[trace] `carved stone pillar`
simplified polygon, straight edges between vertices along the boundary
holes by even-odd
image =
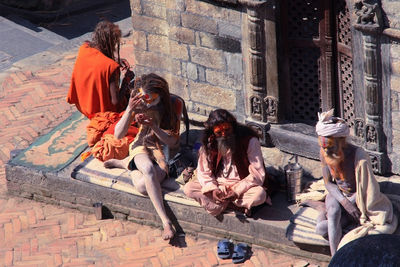
[[[261,143],[266,146],[267,140],[267,131],[269,130],[269,126],[268,122],[278,122],[278,100],[276,97],[267,94],[266,49],[266,30],[265,21],[267,1],[255,1],[249,0],[240,2],[246,6],[247,12],[244,31],[245,39],[247,42],[247,59],[244,61],[247,62],[247,75],[248,79],[247,84],[247,91],[248,111],[251,118],[246,120],[246,124],[254,128],[262,137]]]
[[[363,136],[365,147],[370,156],[374,172],[383,173],[386,171],[386,148],[382,122],[382,91],[380,61],[380,36],[382,28],[378,21],[377,12],[379,15],[378,4],[374,1],[359,1],[355,3],[355,13],[358,17],[354,28],[362,33],[363,45],[363,55],[365,99],[365,119],[364,134],[360,130],[357,134],[358,138]]]

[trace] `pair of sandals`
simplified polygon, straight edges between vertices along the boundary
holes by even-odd
[[[223,239],[218,242],[217,251],[218,257],[222,259],[227,259],[232,258],[232,261],[234,264],[241,263],[245,262],[249,256],[250,248],[247,244],[243,243],[241,243],[233,244],[233,242],[227,239]]]

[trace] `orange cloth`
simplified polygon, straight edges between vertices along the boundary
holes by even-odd
[[[91,119],[87,127],[87,137],[88,145],[91,147],[97,143],[100,139],[105,131],[112,125],[116,123],[121,117],[123,113],[120,114],[115,112],[101,112],[94,114],[94,115]]]
[[[99,112],[94,115],[87,127],[87,139],[89,146],[93,146],[92,150],[81,155],[82,161],[91,155],[100,160],[105,161],[113,158],[118,159],[122,159],[128,156],[129,152],[129,144],[133,141],[139,130],[135,125],[135,121],[131,124],[125,137],[121,139],[116,139],[114,136],[114,130],[116,125],[122,116],[124,112],[119,113],[113,112]]]
[[[99,112],[114,111],[122,111],[112,104],[110,90],[110,79],[113,73],[119,70],[119,64],[106,56],[96,49],[89,46],[90,45],[86,42],[80,47],[72,74],[71,83],[67,99],[68,103],[75,104],[78,110],[83,114],[89,118],[93,117],[95,113]]]
[[[105,161],[109,159],[123,159],[128,156],[129,152],[129,145],[127,136],[121,139],[116,139],[113,134],[105,134],[95,145],[92,149],[92,155],[96,158],[102,161]]]

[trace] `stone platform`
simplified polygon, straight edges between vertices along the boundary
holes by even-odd
[[[126,171],[117,169],[109,170],[104,168],[101,163],[95,159],[90,158],[81,163],[80,154],[87,150],[86,139],[86,126],[88,121],[77,112],[50,132],[36,140],[31,146],[17,154],[6,166],[7,185],[9,193],[30,199],[77,209],[84,212],[94,213],[93,204],[99,202],[103,203],[103,216],[110,218],[125,219],[140,223],[160,227],[161,223],[149,199],[136,191],[130,182],[129,175]],[[286,229],[289,224],[289,219],[293,213],[297,211],[297,206],[287,202],[285,192],[279,192],[272,197],[273,206],[261,206],[254,214],[253,218],[249,218],[237,213],[227,213],[219,220],[208,214],[194,201],[185,197],[182,191],[182,186],[171,179],[167,179],[163,184],[164,197],[167,209],[179,233],[203,234],[213,236],[217,238],[227,237],[232,239],[266,247],[281,250],[291,254],[327,262],[330,258],[327,247],[304,247],[300,248],[286,238]],[[198,137],[199,129],[190,129],[191,142]]]

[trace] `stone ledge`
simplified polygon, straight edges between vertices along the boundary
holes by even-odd
[[[93,212],[92,204],[100,201],[112,214],[115,219],[126,219],[138,223],[161,227],[161,223],[148,197],[142,197],[97,185],[73,179],[67,175],[72,167],[78,164],[78,159],[65,170],[58,172],[48,172],[11,164],[6,164],[6,172],[8,192],[13,195],[27,198],[51,204],[77,209],[83,212]],[[295,255],[327,262],[331,257],[322,254],[309,252],[298,248],[285,237],[288,219],[296,208],[294,205],[288,205],[284,194],[279,193],[273,197],[274,206],[270,207],[265,206],[256,212],[254,218],[246,218],[239,214],[228,213],[223,215],[223,220],[219,221],[214,217],[205,212],[203,208],[184,205],[179,203],[165,201],[167,210],[178,229],[183,232],[196,235],[200,233],[212,235],[218,238],[225,237],[265,247],[277,249]]]

